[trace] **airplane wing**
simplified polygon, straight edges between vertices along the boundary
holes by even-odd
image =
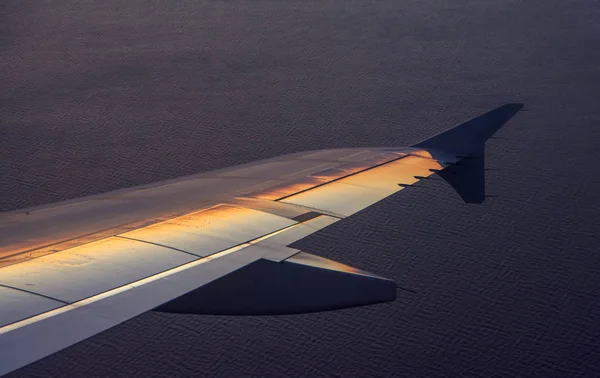
[[[289,247],[290,244],[353,214],[436,173],[450,183],[466,202],[479,203],[484,201],[483,153],[485,141],[522,108],[522,104],[506,104],[472,120],[410,147],[335,149],[298,153],[160,183],[28,209],[0,214],[0,376],[85,339],[149,310],[196,314],[265,315],[322,311],[396,300],[396,285],[393,281]]]

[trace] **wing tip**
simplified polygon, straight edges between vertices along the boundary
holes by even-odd
[[[520,109],[524,107],[524,103],[514,102],[516,103],[506,103],[501,106],[504,106],[509,107],[516,108]]]
[[[466,203],[483,203],[485,198],[484,150],[486,141],[490,138],[516,114],[523,109],[524,103],[506,103],[459,125],[412,146],[426,149],[437,159],[459,159],[462,163],[445,169],[436,173],[453,187]]]
[[[514,103],[506,103],[502,105],[495,109],[494,110],[502,109],[505,110],[514,112],[515,114],[523,109],[525,105],[524,103],[520,103],[516,102]]]
[[[487,140],[493,135],[524,107],[524,103],[506,103],[472,119],[442,132],[411,146],[414,147],[443,151],[457,155],[468,155],[475,150],[480,151]]]

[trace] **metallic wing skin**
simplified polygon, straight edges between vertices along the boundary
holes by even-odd
[[[357,212],[433,174],[438,174],[452,185],[466,202],[479,203],[484,201],[483,153],[485,141],[522,108],[522,104],[508,104],[410,147],[335,149],[297,153],[160,183],[28,209],[0,214],[0,376],[150,310],[202,314],[261,315],[314,312],[390,301],[396,299],[396,286],[393,281],[289,247],[290,244]]]

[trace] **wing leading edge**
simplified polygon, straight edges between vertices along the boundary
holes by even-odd
[[[390,301],[396,299],[396,286],[393,281],[289,247],[290,244],[357,212],[433,174],[438,174],[452,185],[467,203],[482,203],[485,198],[484,175],[484,143],[521,108],[522,104],[507,104],[410,147],[324,150],[293,154],[159,184],[31,209],[0,214],[0,376],[116,325],[149,310],[201,314],[258,315],[314,312]]]

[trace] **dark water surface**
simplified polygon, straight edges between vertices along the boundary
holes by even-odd
[[[600,4],[595,0],[539,0],[221,1],[183,0],[161,1],[41,1],[5,0],[0,3],[0,210],[36,205],[199,172],[300,150],[334,147],[407,145],[504,102],[523,101],[531,111],[518,114],[488,145],[488,172],[488,191],[495,196],[483,205],[466,205],[441,181],[428,181],[433,190],[407,190],[296,244],[299,248],[392,278],[418,293],[400,292],[396,303],[312,315],[246,318],[172,315],[148,313],[14,373],[11,377],[81,376],[150,377],[177,376],[474,376],[497,377],[530,376],[600,377],[600,89]]]

